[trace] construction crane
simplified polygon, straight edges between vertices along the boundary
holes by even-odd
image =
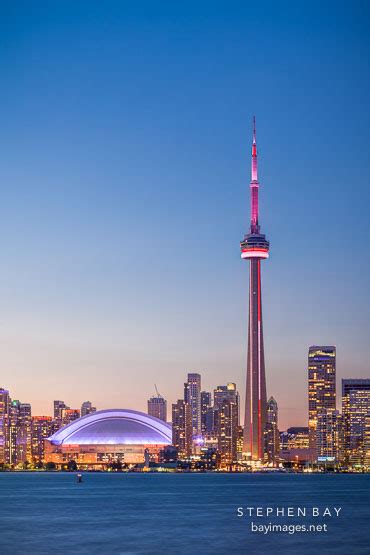
[[[154,384],[156,393],[158,398],[161,398],[161,396],[156,385],[157,384]]]

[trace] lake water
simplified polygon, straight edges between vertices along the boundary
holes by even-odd
[[[83,475],[83,483],[78,484],[73,473],[0,473],[0,555],[17,554],[39,555],[44,554],[175,554],[263,554],[281,552],[285,554],[301,554],[370,555],[370,475],[216,474],[126,474],[87,473]],[[339,517],[237,517],[237,507],[319,507],[321,511],[326,507],[342,507]],[[264,534],[251,531],[251,522],[268,525],[269,522],[283,524],[327,524],[327,531],[294,533],[274,532]]]

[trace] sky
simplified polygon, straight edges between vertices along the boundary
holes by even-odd
[[[0,1],[0,386],[9,389],[12,397],[32,404],[33,414],[51,414],[53,399],[62,399],[73,408],[90,399],[99,409],[120,407],[143,410],[156,385],[169,404],[182,397],[187,372],[200,371],[204,390],[235,381],[244,403],[248,294],[248,263],[241,261],[239,244],[249,224],[251,117],[256,114],[260,183],[260,224],[271,245],[270,258],[263,263],[262,275],[267,393],[279,402],[279,429],[307,423],[307,352],[310,344],[337,345],[337,391],[342,378],[370,377],[370,231],[369,214],[370,74],[369,3],[355,2],[151,2],[99,1],[28,2]]]

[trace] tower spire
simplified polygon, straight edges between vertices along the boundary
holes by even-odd
[[[251,171],[251,181],[250,185],[251,191],[251,233],[259,233],[258,214],[258,191],[259,187],[258,178],[257,146],[256,141],[256,123],[255,116],[253,116],[253,131],[252,148]]]

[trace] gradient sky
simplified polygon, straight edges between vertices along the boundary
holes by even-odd
[[[261,189],[261,226],[271,242],[270,259],[263,264],[263,299],[268,395],[274,394],[280,409],[280,427],[307,424],[307,351],[309,344],[336,344],[338,388],[342,377],[370,377],[370,233],[369,212],[370,76],[369,2],[159,2],[89,1],[37,2],[3,1],[0,5],[0,122],[0,385],[10,389],[12,397],[32,404],[34,414],[51,414],[53,399],[62,399],[74,408],[89,398],[98,408],[119,407],[146,410],[146,400],[154,391],[154,382],[170,403],[181,397],[187,371],[200,371],[205,389],[235,380],[244,398],[246,359],[248,265],[240,260],[239,243],[249,224],[249,200],[251,117],[256,113]]]

